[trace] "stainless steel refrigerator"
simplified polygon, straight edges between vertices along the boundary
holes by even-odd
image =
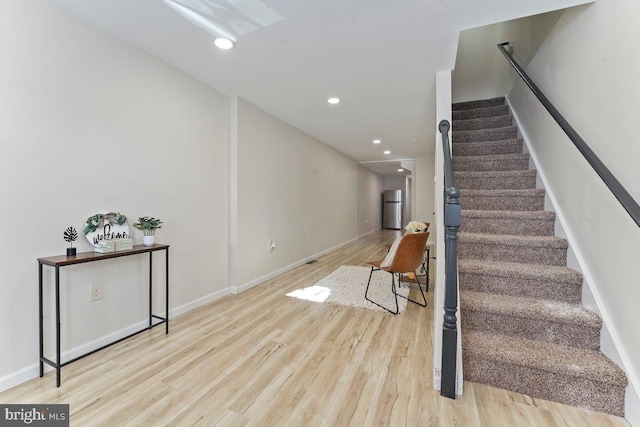
[[[403,219],[403,205],[402,190],[385,190],[383,197],[383,208],[382,227],[386,229],[395,229],[397,230],[402,229]]]

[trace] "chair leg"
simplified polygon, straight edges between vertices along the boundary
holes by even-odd
[[[420,306],[425,307],[427,306],[426,296],[419,281],[418,275],[414,272],[416,281],[424,302],[423,304],[413,300],[406,298],[410,301],[415,303]],[[426,278],[427,284],[427,293],[428,291],[428,277]]]
[[[426,287],[425,285],[426,292],[429,292],[430,272],[430,263],[431,259],[435,259],[435,257],[431,257],[430,253],[432,248],[428,247],[425,250],[425,254],[423,258],[421,267],[420,271],[424,273],[425,273],[426,280],[425,278],[426,283]]]
[[[373,272],[381,270],[374,267],[373,266],[371,269],[370,275],[365,293],[365,299],[370,302],[384,309],[392,314],[396,315],[399,313],[398,294],[396,293],[394,273],[391,273],[392,277],[392,291],[395,296],[396,309],[393,311],[388,308],[383,306],[372,300],[368,296],[368,291],[370,284]]]
[[[430,254],[431,250],[431,247],[427,247],[426,251],[427,255],[426,264],[426,292],[429,292],[430,272],[430,265],[431,259],[435,259],[435,257],[432,258]]]
[[[426,307],[427,305],[426,297],[418,278],[417,272],[414,271],[415,279],[418,285],[418,287],[423,298],[424,303],[421,303],[412,299],[407,296],[406,297],[402,295],[396,294],[396,300],[398,295],[399,296],[408,300],[422,307]],[[399,283],[400,281],[400,274],[399,276]],[[394,294],[395,292],[395,286],[394,288]]]

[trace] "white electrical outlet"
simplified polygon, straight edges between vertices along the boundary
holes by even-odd
[[[91,300],[92,302],[103,299],[103,286],[102,282],[97,284],[93,284],[91,287]]]

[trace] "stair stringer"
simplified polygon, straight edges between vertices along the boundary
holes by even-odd
[[[518,131],[518,138],[523,140],[523,152],[529,153],[529,167],[537,171],[536,180],[536,189],[545,189],[545,201],[544,210],[556,213],[556,218],[554,234],[558,237],[566,239],[568,243],[567,260],[566,266],[583,274],[582,295],[582,305],[600,316],[602,323],[600,338],[600,351],[624,371],[629,381],[625,394],[625,413],[636,408],[640,408],[640,376],[631,367],[630,359],[622,347],[620,337],[613,328],[611,318],[600,294],[594,284],[595,282],[575,237],[568,225],[568,220],[562,211],[556,209],[558,202],[553,190],[549,185],[544,170],[538,167],[539,159],[536,152],[530,148],[530,140],[519,119],[518,114],[511,103],[508,96],[504,96]]]

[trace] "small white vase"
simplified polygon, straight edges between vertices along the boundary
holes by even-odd
[[[144,237],[143,235],[143,245],[146,246],[154,246],[155,242],[155,235],[148,235],[150,236],[145,235]]]

